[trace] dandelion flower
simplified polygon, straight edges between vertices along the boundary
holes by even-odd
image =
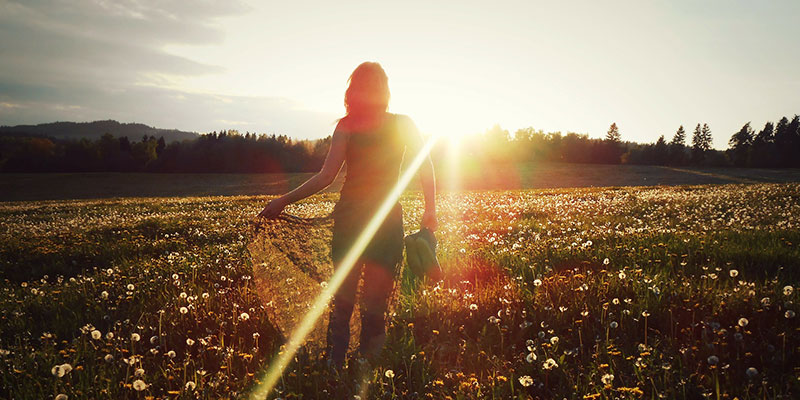
[[[142,380],[140,379],[136,379],[132,384],[133,389],[137,391],[142,391],[146,389],[147,388],[147,384]]]
[[[754,378],[758,375],[758,371],[757,369],[753,367],[749,367],[746,371],[746,375],[750,378]]]
[[[543,364],[543,369],[548,370],[550,370],[559,366],[553,358],[548,358]]]
[[[606,374],[602,376],[601,380],[604,385],[609,385],[613,382],[614,376],[613,374]]]
[[[739,271],[735,269],[731,269],[729,273],[730,273],[731,278],[734,278],[738,276],[739,272]]]
[[[176,357],[176,355],[175,351],[171,350],[166,353],[166,355],[171,359]]]
[[[469,307],[470,311],[477,311],[478,307],[477,304],[473,303],[469,305]]]
[[[785,296],[789,296],[793,294],[793,287],[789,285],[783,287],[783,293]]]
[[[114,338],[114,334],[112,332],[108,332],[106,335],[106,339],[109,340],[110,340]]]
[[[395,376],[395,374],[393,370],[389,369],[388,368],[385,372],[385,376],[390,379],[394,378]]]
[[[533,282],[534,286],[537,287],[541,286],[542,285],[542,281],[539,279],[535,279]]]
[[[615,321],[611,321],[609,325],[612,329],[616,329],[618,327],[618,323]]]
[[[182,314],[187,314],[188,312],[188,311],[187,307],[182,306],[181,308],[180,306],[179,312]]]
[[[179,296],[181,299],[185,299],[187,298],[187,294],[185,292],[181,292],[179,295]]]
[[[187,381],[185,385],[185,389],[188,391],[192,391],[194,390],[196,386],[195,382],[191,381]]]
[[[131,341],[136,342],[138,342],[141,338],[139,334],[137,333],[132,333],[131,336]]]
[[[609,265],[610,263],[610,262],[609,258],[605,258],[603,261],[604,266],[605,265]]]
[[[620,271],[618,275],[619,279],[625,279],[626,277],[626,275],[624,271]]]
[[[195,342],[193,339],[189,338],[186,339],[186,343],[188,346],[192,346]]]
[[[95,329],[91,332],[91,336],[94,340],[98,340],[101,339],[102,335],[100,331]]]
[[[621,304],[620,303],[619,299],[617,298],[613,298],[612,300],[612,304],[617,305]]]
[[[719,360],[719,359],[717,356],[713,355],[711,356],[709,356],[707,360],[708,364],[713,365],[714,365],[718,364]]]
[[[745,318],[741,318],[738,320],[738,324],[740,327],[744,327],[748,325],[749,323],[748,319]]]
[[[100,293],[100,297],[103,299],[107,299],[109,297],[109,293],[105,290]]]
[[[68,396],[67,395],[62,393],[63,394],[58,394],[55,398],[55,400],[68,400]]]
[[[553,336],[550,340],[551,345],[557,345],[559,342],[559,337],[557,336]]]
[[[248,320],[250,317],[248,313],[244,312],[240,314],[239,319],[239,320],[244,321]]]
[[[529,363],[533,363],[533,361],[537,360],[537,357],[535,353],[531,352],[526,357],[526,361]]]
[[[107,362],[112,362],[114,358],[112,354],[108,354],[104,356],[104,360]]]
[[[649,312],[645,310],[646,311],[643,311],[641,315],[644,317],[649,317],[650,315],[650,313]]]
[[[134,376],[139,377],[143,376],[145,372],[145,370],[141,368],[137,368],[134,373]]]
[[[790,319],[794,318],[795,316],[795,312],[792,310],[787,310],[785,313],[785,318]]]
[[[524,387],[528,387],[532,385],[533,384],[533,380],[529,375],[525,375],[518,378],[519,383]]]
[[[132,291],[136,288],[135,287],[133,284],[128,284],[127,286],[127,290]]]

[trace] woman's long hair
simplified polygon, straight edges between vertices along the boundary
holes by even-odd
[[[344,102],[346,110],[345,118],[349,117],[357,119],[363,119],[371,117],[386,111],[387,110],[390,97],[390,93],[388,85],[388,78],[385,72],[379,63],[375,62],[364,62],[357,67],[350,76],[348,80],[348,87],[345,93]]]

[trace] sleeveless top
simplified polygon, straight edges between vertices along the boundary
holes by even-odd
[[[372,130],[357,132],[348,132],[348,137],[345,155],[346,175],[339,199],[334,209],[334,217],[354,216],[370,217],[372,212],[382,203],[398,181],[405,151],[409,144],[413,142],[412,135],[419,135],[409,117],[389,113],[381,126]]]

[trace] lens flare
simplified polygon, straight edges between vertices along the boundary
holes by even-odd
[[[251,399],[263,399],[274,389],[284,370],[294,357],[297,351],[322,314],[332,298],[356,263],[368,244],[416,173],[428,157],[439,136],[432,136],[401,175],[398,181],[344,257],[334,274],[302,320],[294,330],[283,348],[260,379],[261,383],[253,390],[249,397]]]

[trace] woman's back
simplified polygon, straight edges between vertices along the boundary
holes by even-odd
[[[344,184],[341,193],[340,203],[361,207],[367,207],[375,205],[384,200],[398,179],[408,136],[411,132],[405,132],[403,121],[404,116],[389,113],[385,113],[384,118],[371,123],[356,123],[344,120],[336,129],[347,132],[348,140],[345,155],[345,161],[347,170]]]

